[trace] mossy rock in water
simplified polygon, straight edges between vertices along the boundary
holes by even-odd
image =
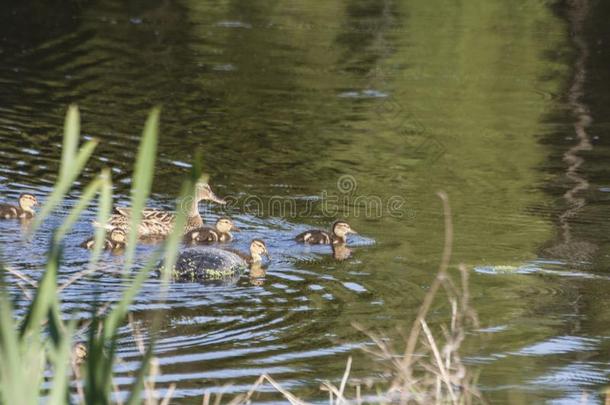
[[[241,257],[234,253],[222,249],[211,247],[197,247],[184,250],[180,254],[172,270],[172,276],[175,280],[186,281],[213,280],[219,280],[224,281],[229,279],[238,278],[243,273],[248,264]],[[159,272],[163,271],[163,266],[158,267]]]

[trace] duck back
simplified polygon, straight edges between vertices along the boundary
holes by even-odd
[[[311,230],[302,233],[296,236],[295,239],[297,242],[311,244],[330,244],[333,242],[333,238],[331,234],[325,231],[319,230]]]
[[[20,214],[20,209],[14,206],[7,204],[0,204],[0,219],[10,219],[19,218]]]

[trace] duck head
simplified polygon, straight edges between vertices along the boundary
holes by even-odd
[[[111,241],[122,244],[126,243],[126,234],[124,230],[119,228],[113,228],[110,233],[109,237]]]
[[[345,242],[347,234],[357,234],[357,232],[351,228],[349,224],[345,221],[339,220],[334,223],[332,227],[332,233],[344,242]]]
[[[29,213],[34,214],[34,207],[38,205],[38,202],[35,196],[31,194],[28,193],[24,193],[20,195],[19,200],[19,205],[22,210]]]
[[[269,260],[271,257],[264,242],[259,239],[253,239],[250,245],[250,251],[253,263],[260,263],[262,260],[262,255],[265,255]]]
[[[211,201],[220,204],[226,204],[225,200],[217,196],[212,190],[207,181],[199,181],[196,186],[196,191],[195,196],[197,202],[204,200]]]
[[[239,232],[240,230],[235,225],[232,220],[226,217],[222,217],[217,220],[216,224],[216,228],[219,232],[224,233],[229,233],[232,231]]]

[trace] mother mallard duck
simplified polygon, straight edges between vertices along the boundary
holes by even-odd
[[[142,210],[142,218],[137,231],[138,238],[151,238],[167,236],[172,231],[176,218],[175,213],[168,211],[152,209],[146,209]],[[206,200],[221,204],[225,204],[224,200],[216,196],[206,181],[199,181],[196,186],[195,198],[190,201],[188,208],[189,212],[184,230],[184,234],[203,226],[204,222],[200,214],[198,205],[201,201]],[[131,209],[123,207],[115,207],[114,212],[107,223],[103,225],[106,229],[111,230],[117,228],[124,230],[126,232],[129,230],[131,218]],[[96,222],[95,225],[100,226]]]

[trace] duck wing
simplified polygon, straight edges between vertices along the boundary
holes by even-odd
[[[138,237],[147,237],[164,236],[170,233],[173,227],[175,220],[175,215],[173,212],[151,209],[143,209],[142,216],[140,224],[138,228]],[[119,228],[127,231],[130,226],[132,209],[123,207],[115,207],[114,212],[107,223],[102,225],[94,221],[95,226],[102,226],[107,229]]]
[[[146,208],[142,210],[142,219],[161,219],[168,216],[175,217],[175,215],[169,211],[154,209]],[[130,218],[132,210],[131,208],[123,207],[114,207],[113,211],[113,215],[122,216]]]

